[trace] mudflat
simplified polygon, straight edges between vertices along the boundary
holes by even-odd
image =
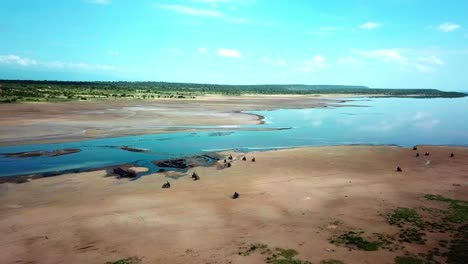
[[[430,156],[415,157],[416,150],[387,146],[338,146],[334,147],[317,147],[248,153],[246,162],[241,160],[244,154],[232,152],[220,153],[225,156],[232,154],[234,158],[231,168],[225,168],[222,160],[212,166],[191,168],[187,173],[167,172],[145,176],[135,181],[106,176],[105,170],[43,178],[20,184],[5,183],[0,185],[0,263],[104,263],[132,257],[140,259],[142,263],[265,263],[270,254],[263,248],[295,249],[299,254],[293,258],[318,263],[327,259],[337,259],[347,263],[394,263],[395,257],[407,254],[418,257],[436,247],[443,253],[449,249],[439,246],[441,240],[451,240],[450,232],[422,231],[426,240],[423,244],[400,240],[401,228],[389,223],[389,216],[399,207],[414,209],[421,213],[448,209],[447,204],[425,198],[425,195],[440,195],[451,199],[468,200],[468,148],[419,146],[417,151],[421,153],[429,152]],[[375,251],[367,251],[344,244],[330,243],[341,235],[357,230],[362,231],[363,238],[378,233],[389,238],[395,244],[389,248],[380,248]],[[438,214],[429,212],[424,218],[434,222]],[[194,182],[190,176],[195,170],[201,179]],[[171,189],[160,188],[167,181],[171,182]],[[240,194],[238,199],[230,198],[235,191]],[[395,171],[399,165],[403,172]]]
[[[104,137],[185,131],[197,131],[197,128],[185,128],[177,126],[201,126],[258,124],[262,122],[262,117],[243,113],[239,111],[258,110],[267,110],[283,108],[306,108],[321,107],[337,104],[342,101],[333,95],[327,96],[267,95],[253,96],[204,96],[193,99],[160,99],[148,100],[80,101],[56,103],[26,103],[0,104],[0,145],[9,145],[65,142]]]

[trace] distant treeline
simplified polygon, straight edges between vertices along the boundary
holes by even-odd
[[[142,99],[163,98],[193,98],[197,96],[208,94],[236,95],[249,94],[296,94],[300,95],[311,94],[355,94],[369,96],[412,97],[425,98],[446,97],[446,98],[467,96],[467,94],[458,92],[447,92],[434,89],[379,89],[362,86],[334,85],[303,85],[299,84],[259,85],[230,85],[206,84],[155,82],[83,82],[61,81],[39,81],[17,80],[0,80],[0,102],[40,101],[55,101],[101,99],[130,98]]]

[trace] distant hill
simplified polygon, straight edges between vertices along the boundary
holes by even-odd
[[[193,98],[197,96],[208,94],[238,95],[247,94],[341,94],[354,94],[374,97],[378,96],[397,97],[434,98],[443,97],[448,98],[468,96],[467,94],[458,92],[447,92],[434,89],[380,89],[363,86],[347,85],[318,85],[284,84],[249,85],[230,85],[162,82],[87,82],[51,81],[6,80],[0,80],[0,102],[37,101],[55,101],[101,99],[130,98],[144,99],[155,98]]]

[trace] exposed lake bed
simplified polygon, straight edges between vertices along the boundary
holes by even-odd
[[[452,203],[463,209],[468,198],[468,147],[468,123],[462,121],[468,102],[465,98],[450,99],[354,98],[345,100],[339,107],[282,109],[246,112],[263,116],[264,124],[243,124],[199,127],[195,130],[174,133],[113,137],[52,144],[39,144],[0,147],[0,153],[26,153],[31,150],[46,153],[67,149],[79,149],[79,152],[58,156],[0,157],[0,174],[5,181],[0,186],[0,231],[4,234],[0,240],[7,253],[0,256],[0,262],[29,261],[99,263],[133,257],[147,263],[265,263],[266,259],[283,252],[297,252],[289,257],[319,263],[323,260],[337,259],[347,263],[392,263],[395,258],[431,259],[441,262],[464,253],[457,249],[457,241],[451,239],[463,233],[464,211],[453,211]],[[11,175],[22,175],[17,182],[5,180]],[[161,188],[167,181],[172,185],[169,189]],[[240,193],[239,199],[231,199],[234,192]],[[406,214],[418,220],[407,222]],[[200,177],[194,181],[193,172]]]

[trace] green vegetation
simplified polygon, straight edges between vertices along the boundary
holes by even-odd
[[[238,95],[247,94],[356,94],[366,96],[382,96],[423,98],[444,97],[463,97],[467,95],[459,92],[446,92],[434,89],[378,89],[361,86],[329,85],[299,85],[295,84],[287,85],[226,85],[158,82],[79,82],[57,81],[44,81],[0,80],[0,102],[7,103],[29,101],[59,101],[82,100],[137,99],[172,98],[183,99],[208,94]]]
[[[388,220],[389,224],[394,225],[396,225],[400,227],[406,224],[414,225],[419,226],[423,223],[422,222],[420,215],[416,212],[416,210],[408,208],[403,208],[399,207],[394,210],[392,214],[390,214],[387,220]]]
[[[425,263],[421,260],[417,258],[408,256],[397,256],[395,259],[395,264],[422,264]]]
[[[424,230],[426,225],[432,225],[429,223],[423,221],[421,216],[417,212],[415,209],[398,207],[386,217],[389,224],[398,226],[400,229],[399,240],[400,242],[413,243],[422,245],[426,242]]]
[[[130,258],[122,259],[115,261],[106,262],[106,264],[137,264],[141,263],[141,259],[137,257],[128,257]]]
[[[383,246],[383,242],[379,240],[375,241],[371,241],[366,239],[361,236],[363,232],[359,232],[359,233],[352,231],[350,231],[346,233],[339,236],[335,239],[332,239],[330,242],[337,245],[344,245],[351,248],[354,248],[367,251],[376,251]]]
[[[447,263],[452,264],[457,264],[468,263],[468,201],[452,199],[439,195],[428,194],[423,197],[428,200],[448,203],[448,209],[442,212],[442,220],[445,225],[451,226],[450,230],[453,232],[453,240],[449,242],[444,240],[439,241],[439,245],[443,248],[448,248],[447,252],[440,254],[447,258]],[[435,255],[437,256],[439,252],[429,252],[428,256],[431,258]]]
[[[272,251],[267,245],[259,243],[252,244],[246,248],[239,248],[242,250],[237,253],[243,256],[248,256],[253,253],[258,252],[262,254],[262,255],[266,255],[265,262],[271,264],[313,264],[308,261],[299,260],[294,258],[299,254],[296,250],[292,249],[288,249],[276,248]]]
[[[400,242],[414,243],[417,244],[421,245],[425,244],[426,240],[424,237],[426,235],[417,228],[406,228],[400,230]]]
[[[454,238],[451,242],[449,249],[446,255],[447,259],[447,263],[452,264],[464,264],[468,263],[468,224],[467,224],[460,227],[455,234]]]
[[[444,197],[440,195],[434,195],[428,194],[423,197],[429,200],[444,202],[449,204],[449,210],[446,211],[445,214],[444,220],[449,222],[456,223],[468,223],[468,202],[466,201],[452,199]]]
[[[239,255],[248,256],[252,253],[256,252],[257,251],[261,252],[261,254],[265,254],[271,251],[266,244],[257,243],[250,245],[250,246],[247,250],[243,252],[239,252]]]

